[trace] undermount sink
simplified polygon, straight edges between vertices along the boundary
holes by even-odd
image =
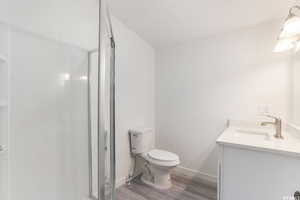
[[[270,140],[271,138],[271,134],[266,131],[254,130],[241,129],[237,129],[235,133],[233,134],[237,137],[242,137],[246,139],[257,140]]]

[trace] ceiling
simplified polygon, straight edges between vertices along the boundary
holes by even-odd
[[[297,2],[296,1],[286,0],[110,0],[110,4],[113,15],[115,16],[151,44],[155,47],[159,47],[176,44],[185,41],[225,32],[261,23],[275,19],[283,19],[287,15],[289,7]]]

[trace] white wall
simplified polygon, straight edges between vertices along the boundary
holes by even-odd
[[[300,74],[300,70],[299,66],[300,62],[300,53],[298,52],[292,56],[291,63],[291,72],[290,76],[291,82],[290,89],[291,87],[290,99],[291,103],[290,105],[291,123],[293,123],[295,125],[300,126],[300,78],[299,80]]]
[[[270,22],[224,34],[213,36],[170,48],[159,50],[157,54],[156,81],[156,122],[157,138],[156,143],[158,147],[177,153],[180,157],[182,166],[206,174],[217,175],[217,154],[215,141],[225,126],[227,119],[244,119],[255,118],[260,107],[268,106],[271,112],[278,114],[285,118],[288,116],[289,78],[289,56],[285,54],[276,54],[272,52],[280,26],[279,22]]]
[[[124,181],[130,170],[132,162],[130,156],[130,151],[128,134],[128,130],[134,128],[144,127],[153,129],[153,133],[155,131],[154,118],[154,113],[155,109],[154,102],[154,86],[155,54],[154,49],[134,32],[125,26],[116,19],[113,24],[116,40],[116,145],[117,161],[116,165],[117,169],[117,182],[119,183]]]

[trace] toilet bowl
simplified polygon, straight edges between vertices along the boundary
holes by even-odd
[[[175,154],[167,151],[156,149],[154,149],[146,153],[142,154],[142,156],[146,161],[147,162],[145,167],[146,169],[141,178],[141,179],[145,184],[149,185],[158,189],[168,189],[172,186],[170,174],[171,169],[172,169],[180,164],[180,162],[179,157]]]
[[[143,172],[141,179],[144,183],[150,186],[160,189],[167,189],[172,186],[171,182],[170,173],[171,169],[172,169],[180,164],[180,160],[178,156],[179,155],[163,150],[150,148],[149,141],[151,141],[151,133],[152,133],[151,129],[145,129],[141,130],[129,130],[130,137],[131,153],[135,156],[141,157],[145,161],[144,165]]]

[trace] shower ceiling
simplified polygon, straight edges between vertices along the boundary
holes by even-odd
[[[283,20],[287,12],[291,5],[295,5],[298,1],[284,0],[222,0],[150,0],[132,0],[128,1],[120,0],[110,0],[113,14],[155,47],[170,45],[195,38],[221,33],[253,25],[275,19]]]
[[[41,35],[47,38],[58,40],[79,46],[85,49],[92,49],[97,48],[98,34],[98,0],[49,0],[28,0],[24,1],[16,0],[1,0],[0,13],[0,23],[4,23],[12,25],[26,31]]]

